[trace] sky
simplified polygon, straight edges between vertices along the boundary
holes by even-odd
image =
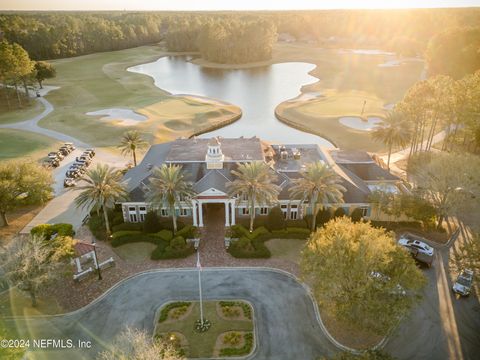
[[[274,10],[315,9],[384,8],[423,8],[446,7],[475,7],[480,6],[480,0],[0,0],[0,10]]]

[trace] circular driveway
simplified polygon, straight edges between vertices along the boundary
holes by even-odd
[[[250,359],[293,359],[312,360],[324,356],[330,356],[339,350],[328,339],[316,317],[315,306],[304,287],[292,277],[278,271],[263,269],[208,268],[203,270],[202,275],[203,294],[205,299],[244,299],[250,301],[254,307],[257,347]],[[127,325],[153,332],[155,311],[165,302],[176,300],[198,300],[198,278],[197,271],[193,269],[148,272],[137,275],[120,283],[103,296],[86,307],[75,312],[57,316],[31,318],[27,320],[14,320],[21,334],[32,339],[46,338],[61,339],[72,339],[76,345],[78,340],[92,341],[92,349],[70,350],[71,354],[66,355],[65,350],[38,352],[36,358],[67,358],[71,359],[84,358],[90,359],[107,344]]]

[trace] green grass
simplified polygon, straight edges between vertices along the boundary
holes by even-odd
[[[30,119],[40,114],[44,109],[43,105],[39,102],[32,99],[28,105],[24,105],[23,109],[18,109],[9,111],[9,110],[3,107],[0,112],[0,124],[4,124],[18,122]]]
[[[196,320],[200,318],[200,310],[198,302],[194,302],[192,311],[186,318],[179,321],[156,323],[155,334],[174,332],[180,332],[187,338],[188,344],[186,351],[186,356],[190,358],[195,358],[202,357],[207,358],[212,357],[212,355],[217,337],[221,334],[228,331],[253,331],[253,322],[245,320],[225,320],[217,315],[216,306],[216,301],[208,301],[204,303],[204,317],[210,321],[212,325],[209,330],[203,333],[199,333],[194,330],[194,324]]]
[[[158,246],[151,243],[141,242],[139,243],[133,243],[122,245],[113,249],[123,260],[131,262],[142,262],[150,259],[151,252]]]
[[[45,83],[62,87],[46,95],[46,99],[51,102],[55,109],[49,116],[41,120],[40,125],[65,133],[97,146],[112,146],[117,144],[120,137],[128,129],[137,128],[152,142],[164,141],[191,134],[195,126],[193,122],[198,114],[211,114],[213,110],[222,109],[227,117],[234,115],[239,111],[236,107],[216,106],[193,100],[170,96],[155,86],[151,77],[126,71],[127,67],[153,61],[165,53],[157,46],[145,46],[136,48],[110,52],[99,53],[77,57],[51,61],[57,70],[57,77]],[[99,117],[85,115],[86,112],[119,107],[135,110],[149,117],[149,119],[134,126],[124,126],[99,120]],[[164,123],[177,119],[186,122],[188,131],[168,128]],[[208,121],[215,122],[215,117],[211,117]]]
[[[15,289],[11,289],[0,294],[0,318],[7,316],[31,316],[57,314],[63,312],[56,300],[52,297],[48,297],[37,298],[37,305],[35,308],[31,306],[31,300],[28,294],[27,294]]]
[[[394,67],[381,67],[377,66],[386,61],[386,57],[374,55],[356,55],[351,53],[343,54],[334,49],[328,50],[312,47],[307,45],[285,44],[276,46],[276,57],[279,59],[311,62],[318,66],[310,73],[321,80],[317,82],[306,86],[301,90],[305,92],[314,91],[322,93],[326,97],[306,102],[297,102],[296,104],[285,102],[279,105],[277,109],[278,113],[287,120],[297,124],[331,140],[340,148],[362,150],[375,152],[385,150],[384,144],[372,141],[368,132],[351,129],[342,125],[338,121],[338,117],[355,115],[359,116],[363,106],[363,100],[368,100],[364,115],[383,115],[383,105],[400,101],[409,87],[419,80],[424,64],[420,62],[410,62]]]
[[[28,157],[33,160],[37,160],[47,155],[49,151],[58,147],[60,143],[55,140],[45,136],[29,132],[24,132],[19,130],[5,129],[0,129],[0,161],[5,160],[13,159],[21,157]]]
[[[288,260],[298,264],[300,261],[301,250],[302,250],[307,240],[291,239],[271,239],[273,240],[268,240],[265,244],[270,251],[272,255],[271,257],[279,259]]]

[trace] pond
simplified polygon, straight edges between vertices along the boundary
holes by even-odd
[[[377,117],[369,117],[365,120],[359,117],[349,116],[347,117],[343,117],[339,118],[339,122],[343,125],[352,128],[356,130],[365,131],[370,131],[373,129],[378,125],[383,122],[381,118]]]
[[[173,94],[190,94],[204,96],[229,102],[240,107],[243,113],[242,118],[234,123],[217,130],[202,135],[201,137],[221,136],[227,138],[244,136],[249,137],[256,136],[262,139],[276,143],[295,144],[317,143],[323,146],[333,146],[329,141],[313,134],[306,133],[288,126],[277,120],[274,114],[274,109],[279,103],[300,96],[302,86],[319,80],[307,74],[316,66],[312,64],[296,62],[282,63],[246,69],[229,70],[225,69],[213,69],[199,66],[188,61],[189,57],[175,56],[177,57],[163,57],[154,62],[131,67],[127,71],[145,74],[152,77],[156,86]]]

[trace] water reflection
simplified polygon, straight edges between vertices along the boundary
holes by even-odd
[[[169,57],[161,58],[154,62],[131,67],[129,71],[145,74],[152,77],[156,86],[173,94],[190,94],[204,96],[226,101],[239,106],[243,112],[242,118],[236,122],[218,130],[202,135],[202,137],[220,136],[225,137],[248,137],[257,136],[263,139],[279,143],[317,143],[324,146],[333,146],[330,142],[318,136],[299,131],[280,122],[275,118],[274,109],[279,103],[297,96],[302,86],[318,80],[307,73],[316,67],[312,64],[295,62],[275,64],[270,66],[232,70],[207,68],[199,66],[187,61],[185,57]]]

